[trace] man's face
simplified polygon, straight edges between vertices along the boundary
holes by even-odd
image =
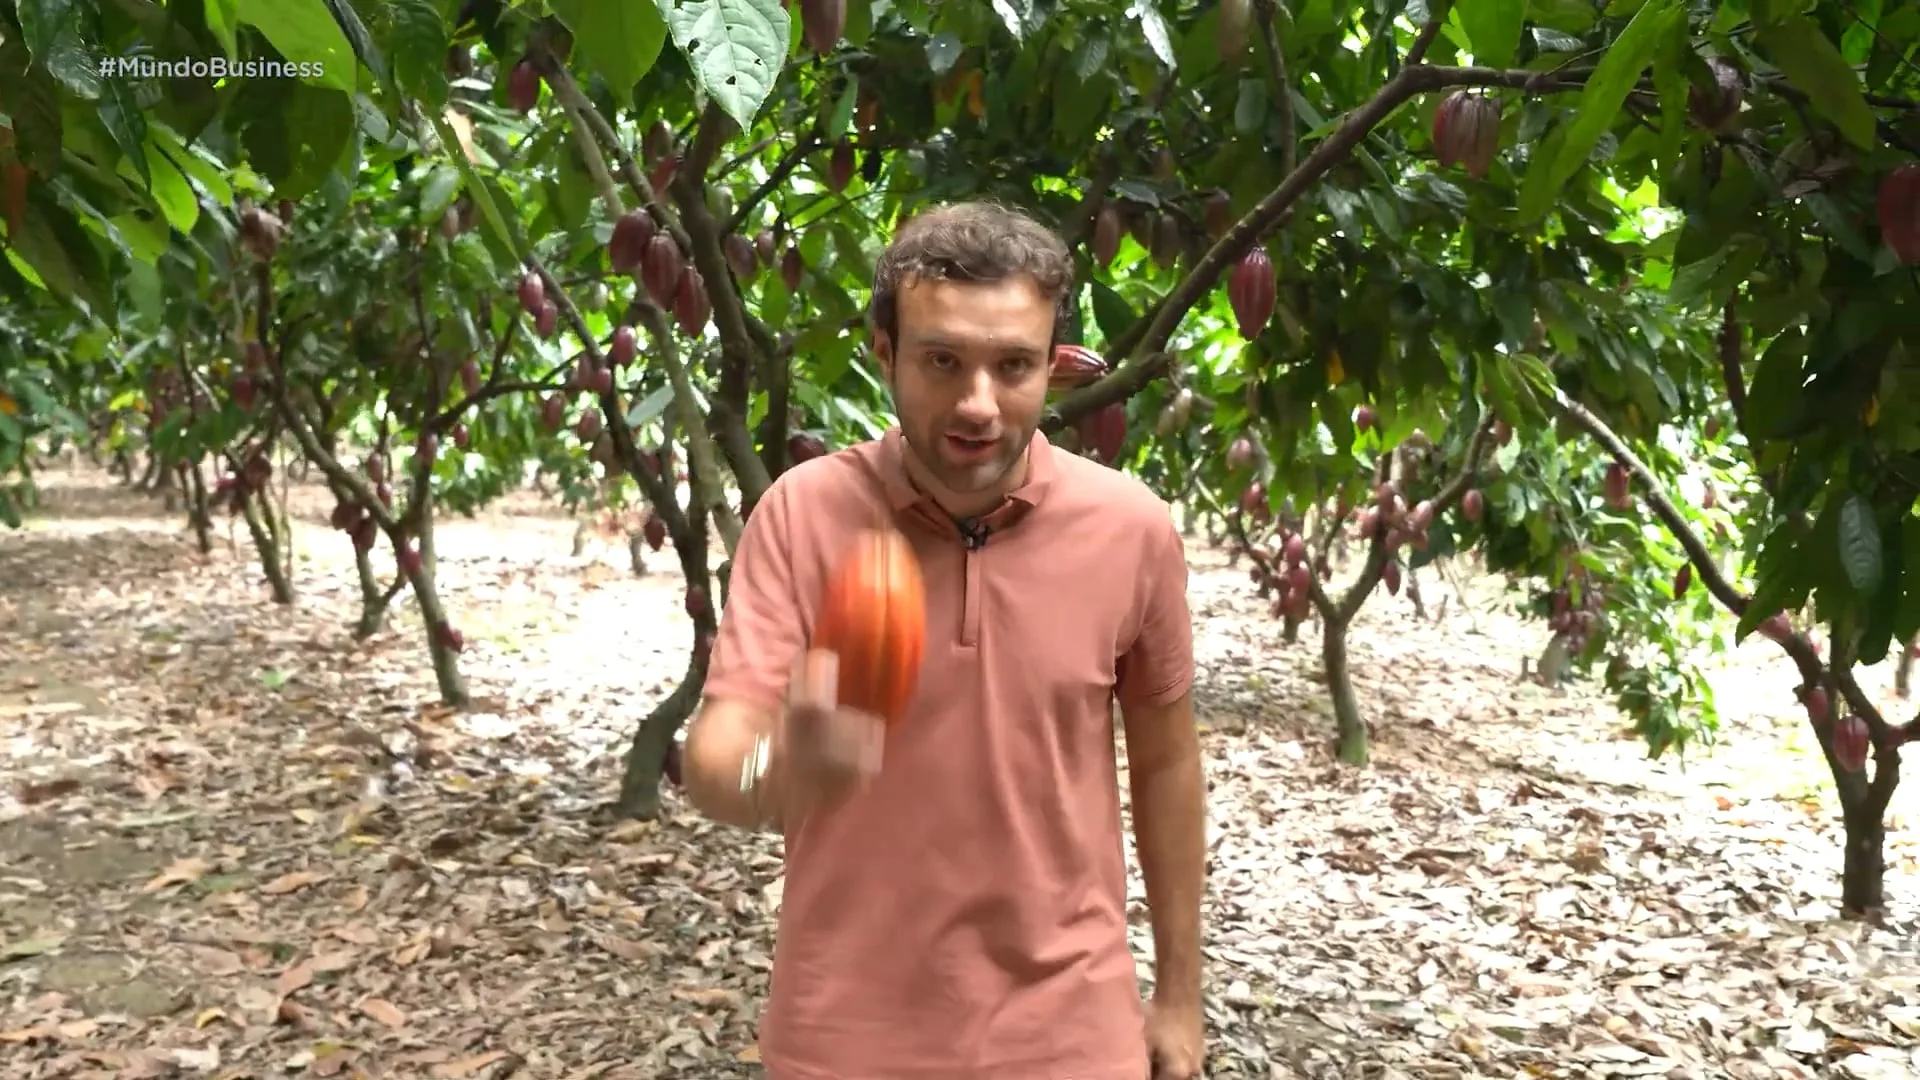
[[[1053,305],[1030,277],[1019,276],[997,282],[966,283],[937,279],[913,279],[901,286],[897,303],[897,341],[876,334],[875,353],[892,389],[906,445],[932,479],[947,491],[930,494],[979,495],[1001,489],[1026,450],[1045,408],[1055,314]]]

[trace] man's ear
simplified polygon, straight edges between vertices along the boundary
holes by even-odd
[[[891,383],[894,375],[895,356],[892,341],[886,331],[876,329],[873,333],[872,346],[875,358],[880,368],[884,380]]]

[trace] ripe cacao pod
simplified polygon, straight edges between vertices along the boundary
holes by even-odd
[[[406,544],[396,554],[396,564],[401,573],[410,579],[421,572],[423,560],[419,551],[410,544]]]
[[[478,363],[470,359],[463,363],[459,371],[459,375],[463,391],[469,397],[476,395],[482,387],[482,379]]]
[[[1257,519],[1263,519],[1270,513],[1271,509],[1268,491],[1262,483],[1255,482],[1243,490],[1239,502],[1241,511]]]
[[[660,233],[650,241],[642,264],[642,282],[649,296],[658,307],[669,308],[675,298],[685,266],[679,247],[671,235]]]
[[[1126,417],[1124,403],[1117,402],[1102,407],[1081,420],[1077,426],[1084,445],[1101,463],[1111,465],[1116,461],[1124,445],[1127,432]]]
[[[1303,566],[1306,556],[1306,548],[1304,538],[1296,533],[1288,535],[1284,543],[1284,557],[1289,566],[1298,567]]]
[[[1432,132],[1432,139],[1438,163],[1446,169],[1460,164],[1475,179],[1483,179],[1498,151],[1502,107],[1495,99],[1477,92],[1462,90],[1448,96],[1436,112]]]
[[[697,337],[706,329],[711,317],[711,301],[698,270],[688,266],[680,279],[674,299],[673,310],[679,328],[687,335]]]
[[[1510,444],[1513,435],[1513,430],[1510,424],[1502,420],[1496,420],[1492,428],[1492,435],[1497,445],[1504,447]]]
[[[537,71],[529,61],[522,61],[510,71],[508,83],[508,100],[511,107],[516,111],[524,114],[530,111],[538,101],[541,80]]]
[[[616,222],[608,247],[610,266],[615,273],[629,274],[641,266],[649,243],[657,232],[657,227],[651,215],[643,209],[636,209],[625,214]]]
[[[1388,590],[1390,595],[1398,595],[1402,582],[1402,573],[1398,563],[1390,561],[1383,566],[1381,580]]]
[[[1760,623],[1757,629],[1760,634],[1777,643],[1784,643],[1792,634],[1792,625],[1785,612],[1777,612]]]
[[[668,188],[677,172],[681,160],[678,154],[670,153],[652,166],[648,175],[649,183],[655,196],[664,199]]]
[[[924,583],[918,558],[903,536],[890,528],[862,532],[834,568],[828,580],[812,638],[812,647],[834,653],[838,658],[838,704],[875,715],[890,725],[901,722],[917,688],[927,633]]]
[[[1859,772],[1865,768],[1871,744],[1870,731],[1866,722],[1861,716],[1851,713],[1841,719],[1834,727],[1832,738],[1832,749],[1835,760],[1844,771]]]
[[[1238,469],[1246,467],[1252,463],[1255,451],[1252,442],[1243,436],[1235,439],[1229,448],[1226,457],[1227,464],[1230,469]]]
[[[602,431],[604,421],[598,408],[588,407],[577,420],[575,428],[576,433],[583,442],[592,443]]]
[[[1462,500],[1462,509],[1466,519],[1470,522],[1476,523],[1480,521],[1484,510],[1484,495],[1477,489],[1472,489],[1465,493]]]
[[[1244,58],[1250,43],[1252,5],[1250,0],[1220,0],[1217,12],[1215,41],[1222,66],[1230,70],[1237,69]]]
[[[1894,168],[1880,183],[1877,199],[1877,216],[1882,239],[1901,264],[1907,266],[1920,266],[1920,162],[1906,162]]]
[[[469,448],[470,442],[469,432],[464,423],[456,423],[452,430],[452,436],[456,446],[460,449],[464,450]]]
[[[1689,116],[1697,125],[1710,131],[1719,132],[1737,115],[1744,100],[1744,79],[1739,67],[1724,58],[1714,57],[1705,61],[1713,81],[1711,86],[1690,86],[1687,98]]]
[[[1361,405],[1356,408],[1353,414],[1353,423],[1357,432],[1363,433],[1373,430],[1377,425],[1377,415],[1371,407],[1366,405]]]
[[[651,123],[643,135],[642,151],[645,162],[649,165],[656,164],[674,151],[674,135],[670,124],[662,117]]]
[[[623,324],[615,328],[610,340],[607,353],[608,361],[616,367],[623,367],[631,362],[637,354],[637,335],[633,327]]]
[[[535,325],[536,333],[543,339],[552,337],[557,329],[558,312],[557,308],[551,300],[543,301],[535,318]]]
[[[1274,313],[1277,298],[1274,270],[1270,258],[1263,247],[1254,247],[1243,256],[1232,272],[1228,288],[1229,299],[1241,336],[1248,341],[1255,340],[1266,327]]]
[[[763,268],[773,266],[777,252],[777,242],[772,230],[763,229],[755,237],[753,242],[756,254]]]
[[[660,551],[667,538],[667,530],[663,521],[655,514],[649,514],[642,527],[643,536],[650,549],[654,551]]]
[[[1811,721],[1817,727],[1825,725],[1830,717],[1830,699],[1825,687],[1815,686],[1804,693],[1802,700]]]
[[[1676,574],[1673,584],[1673,596],[1677,600],[1683,597],[1689,589],[1692,581],[1692,566],[1690,562],[1682,565]]]
[[[782,281],[789,292],[797,291],[804,269],[804,262],[796,246],[789,246],[782,256],[780,270]]]
[[[518,300],[524,312],[529,315],[537,316],[545,301],[544,283],[539,274],[530,271],[521,280],[518,287]]]
[[[1096,217],[1091,246],[1091,255],[1096,265],[1103,269],[1109,268],[1117,255],[1124,228],[1120,213],[1116,207],[1110,204],[1101,208]]]
[[[1205,198],[1202,205],[1202,219],[1204,227],[1211,238],[1218,241],[1233,225],[1232,202],[1227,192],[1217,189]]]
[[[1081,345],[1064,343],[1054,348],[1048,388],[1052,391],[1070,391],[1092,384],[1107,373],[1108,366],[1102,357]]]
[[[564,423],[566,404],[566,398],[558,391],[547,396],[543,401],[541,407],[541,418],[543,427],[550,433],[558,432]]]
[[[1628,471],[1624,465],[1616,462],[1609,465],[1605,477],[1605,496],[1607,505],[1615,509],[1625,510],[1631,505],[1630,492],[1631,479]]]
[[[379,528],[377,523],[372,517],[363,517],[354,527],[351,531],[352,541],[356,549],[362,552],[369,552],[375,547],[379,534]]]
[[[829,189],[836,194],[843,192],[850,182],[856,166],[856,159],[854,146],[850,140],[843,139],[834,146],[831,152],[826,176]]]
[[[824,456],[830,451],[826,443],[820,436],[809,433],[795,433],[788,438],[787,446],[790,463],[797,464]]]
[[[1155,264],[1163,269],[1171,268],[1180,256],[1183,240],[1178,219],[1173,214],[1161,214],[1153,226],[1150,256]]]
[[[832,51],[843,36],[846,17],[845,0],[801,0],[800,4],[805,44],[815,53],[824,56]]]
[[[723,243],[723,254],[730,269],[741,282],[749,281],[756,275],[760,268],[752,241],[738,234],[729,234]]]
[[[456,654],[464,651],[465,638],[462,632],[443,621],[435,627],[435,638],[443,648]]]

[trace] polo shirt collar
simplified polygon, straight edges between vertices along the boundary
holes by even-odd
[[[892,507],[899,512],[922,502],[932,504],[931,498],[925,495],[913,484],[906,467],[906,448],[902,431],[898,426],[888,429],[880,440],[878,458],[879,472]],[[1056,474],[1055,451],[1042,432],[1035,430],[1030,443],[1027,479],[1024,484],[1007,495],[1008,499],[1030,510],[1038,505],[1050,487]]]

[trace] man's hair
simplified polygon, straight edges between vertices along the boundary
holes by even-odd
[[[869,312],[872,327],[898,342],[898,291],[912,280],[944,279],[959,282],[996,282],[1019,276],[1031,277],[1056,310],[1052,344],[1059,340],[1073,295],[1073,258],[1057,234],[1023,212],[989,202],[968,202],[945,205],[922,212],[903,225],[877,262]]]

